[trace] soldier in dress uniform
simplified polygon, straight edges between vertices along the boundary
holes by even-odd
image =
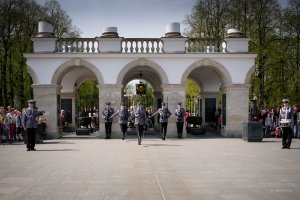
[[[289,105],[289,100],[287,99],[283,99],[283,106],[280,110],[279,117],[279,123],[282,133],[282,149],[290,149],[290,147],[292,140],[292,136],[293,130],[292,128],[294,124],[293,114],[293,110]]]
[[[35,138],[37,126],[38,118],[38,112],[34,105],[36,101],[32,100],[28,100],[27,102],[28,104],[28,108],[24,111],[22,119],[22,124],[27,135],[27,151],[35,151]]]
[[[183,127],[184,123],[185,114],[185,110],[182,106],[182,104],[183,103],[179,102],[177,104],[177,109],[175,109],[174,114],[176,118],[176,124],[177,128],[178,138],[182,138]]]
[[[168,108],[167,108],[165,103],[164,102],[161,104],[161,108],[160,108],[154,113],[153,113],[151,117],[152,117],[157,114],[161,115],[159,120],[161,125],[160,131],[161,137],[164,141],[165,140],[166,134],[167,133],[168,119],[171,115],[171,113]]]
[[[105,124],[105,129],[106,135],[106,139],[111,139],[112,125],[112,120],[111,116],[114,114],[114,110],[111,106],[111,103],[110,102],[106,102],[106,108],[103,110],[102,115],[103,120],[104,118]]]
[[[133,110],[133,116],[132,116],[135,120],[135,125],[138,137],[138,145],[141,145],[142,135],[143,137],[144,126],[146,122],[147,118],[146,111],[142,106],[142,103],[143,102],[139,101],[136,109]]]
[[[127,127],[128,119],[130,115],[130,114],[127,108],[126,108],[124,103],[121,103],[120,105],[120,109],[115,112],[110,118],[112,118],[117,115],[119,115],[119,123],[122,133],[122,140],[126,139],[125,138],[125,136],[127,132]]]

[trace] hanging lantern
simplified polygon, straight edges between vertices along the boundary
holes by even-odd
[[[146,93],[147,88],[147,84],[142,82],[141,82],[137,84],[136,85],[136,94],[139,95],[145,95]]]
[[[136,85],[136,94],[139,95],[145,95],[147,90],[147,84],[143,82],[142,81],[141,79],[143,74],[142,74],[141,70],[139,74],[140,80],[141,81],[137,84]]]

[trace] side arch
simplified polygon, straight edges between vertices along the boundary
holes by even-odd
[[[250,84],[251,79],[252,75],[255,71],[255,65],[253,65],[249,70],[246,75],[244,83],[246,84]]]
[[[60,85],[63,78],[67,72],[74,68],[83,67],[84,67],[90,70],[96,77],[99,84],[104,84],[104,81],[102,76],[98,69],[92,64],[84,60],[80,59],[76,58],[78,59],[73,59],[68,61],[64,63],[54,72],[51,82],[52,84],[56,84]]]
[[[33,84],[38,84],[39,82],[38,78],[35,72],[34,73],[34,69],[33,71],[31,67],[27,65],[27,69],[29,74],[30,74],[31,78],[32,78]]]
[[[205,58],[203,59],[198,61],[188,66],[183,75],[181,80],[181,84],[185,84],[185,82],[188,77],[193,70],[200,67],[205,67],[210,69],[216,73],[219,77],[223,86],[231,85],[232,84],[232,80],[231,76],[225,67],[221,64],[220,63],[210,59]]]

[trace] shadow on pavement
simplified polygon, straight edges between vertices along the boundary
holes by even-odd
[[[49,152],[54,151],[81,151],[78,149],[38,149],[35,151],[51,151]]]

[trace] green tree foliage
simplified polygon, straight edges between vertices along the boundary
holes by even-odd
[[[281,6],[279,0],[218,0],[214,1],[210,0],[198,0],[194,6],[191,15],[187,17],[186,22],[191,26],[186,35],[195,37],[203,35],[204,31],[218,33],[221,35],[212,34],[213,37],[226,37],[225,31],[230,28],[235,28],[241,30],[245,35],[251,39],[249,43],[249,52],[257,54],[256,63],[256,69],[252,76],[251,81],[250,98],[257,97],[260,106],[278,106],[281,102],[281,98],[288,98],[295,103],[300,103],[300,80],[299,76],[300,60],[300,4],[299,0],[289,0],[285,8]],[[214,26],[212,27],[207,26],[207,24]],[[221,15],[224,19],[219,19]]]
[[[0,105],[6,106],[11,105],[20,108],[25,105],[27,99],[32,98],[32,81],[27,69],[26,60],[23,56],[23,53],[32,52],[33,46],[32,47],[31,37],[34,37],[37,33],[38,21],[47,21],[54,25],[57,36],[71,37],[75,37],[79,36],[79,30],[74,26],[73,26],[69,16],[61,8],[57,0],[49,0],[44,7],[36,3],[36,0],[0,0],[0,79]]]
[[[80,109],[80,110],[93,108],[94,106],[98,107],[99,91],[99,90],[97,87],[97,81],[93,80],[88,80],[83,83],[80,86],[77,92],[76,101],[76,105],[79,105]]]

